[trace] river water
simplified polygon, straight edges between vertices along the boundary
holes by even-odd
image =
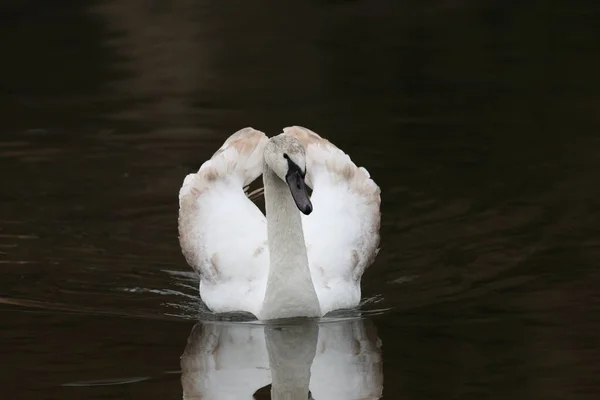
[[[593,2],[531,2],[452,0],[417,1],[197,1],[147,2],[132,0],[60,1],[9,0],[0,5],[0,272],[0,385],[9,399],[269,398],[270,388],[307,387],[314,399],[596,399],[600,393],[600,270],[600,113],[599,6]],[[363,279],[362,317],[342,313],[314,324],[291,323],[280,326],[218,321],[200,305],[196,278],[181,255],[177,238],[177,192],[185,175],[199,167],[232,132],[249,125],[273,135],[295,123],[315,130],[349,153],[357,164],[366,166],[382,190],[382,251]]]

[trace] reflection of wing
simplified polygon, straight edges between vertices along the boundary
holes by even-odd
[[[195,326],[190,335],[187,346],[181,359],[183,396],[184,399],[234,400],[241,399],[252,399],[255,392],[271,382],[271,375],[269,369],[269,360],[265,345],[264,326],[239,324],[199,324]]]
[[[213,323],[197,324],[191,332],[187,346],[181,359],[184,399],[250,399],[257,390],[272,383],[272,395],[274,399],[301,398],[289,396],[303,394],[305,399],[310,387],[313,399],[377,399],[381,397],[383,381],[381,347],[375,328],[370,321],[351,320],[319,324],[318,329],[314,322],[306,321],[285,325],[268,325]]]
[[[356,307],[360,300],[360,280],[365,270],[374,260],[379,242],[380,208],[380,189],[370,177],[366,169],[357,166],[351,161],[350,157],[331,143],[306,128],[298,127],[288,127],[283,131],[298,138],[306,148],[307,160],[307,183],[313,190],[311,197],[313,212],[307,216],[302,215],[311,273],[323,313],[335,309]]]
[[[345,400],[358,399],[378,399],[382,396],[383,386],[383,364],[381,350],[381,343],[377,335],[376,329],[370,321],[355,320],[336,323],[328,323],[319,325],[319,338],[316,355],[311,368],[311,374],[310,391],[315,399]]]
[[[187,176],[180,190],[179,231],[180,244],[187,261],[201,277],[200,295],[208,307],[214,312],[247,311],[256,315],[262,306],[269,264],[266,243],[266,218],[244,192],[244,187],[257,178],[262,173],[263,151],[268,139],[263,133],[251,128],[246,128],[230,136],[213,157],[202,165],[198,172]]]

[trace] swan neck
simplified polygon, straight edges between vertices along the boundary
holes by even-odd
[[[262,319],[269,319],[295,317],[303,316],[312,317],[320,316],[320,307],[314,286],[311,278],[300,212],[296,206],[287,184],[278,177],[265,163],[263,169],[263,176],[270,262],[266,292],[260,317]]]

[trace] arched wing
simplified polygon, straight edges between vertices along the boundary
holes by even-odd
[[[316,285],[331,286],[340,281],[359,281],[364,271],[373,261],[377,253],[379,241],[380,213],[380,190],[365,168],[358,167],[351,161],[350,157],[330,142],[304,127],[292,126],[284,129],[284,133],[292,135],[299,139],[306,148],[307,166],[307,183],[313,190],[311,197],[313,212],[307,216],[303,216],[303,225],[312,275]]]
[[[179,193],[179,215],[178,224],[180,245],[187,262],[201,277],[201,297],[212,311],[223,312],[235,310],[258,311],[253,309],[263,301],[259,299],[261,289],[253,286],[263,284],[268,273],[268,257],[266,225],[265,217],[255,204],[250,201],[243,189],[262,173],[263,152],[268,138],[261,132],[248,127],[233,134],[213,156],[200,167],[199,171],[186,177]],[[249,293],[249,297],[244,297],[244,293]],[[258,299],[252,298],[254,292]]]

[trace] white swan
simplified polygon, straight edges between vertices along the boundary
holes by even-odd
[[[301,316],[312,317],[322,316],[332,310],[357,307],[361,296],[360,282],[364,271],[375,258],[379,241],[380,209],[380,190],[364,168],[356,166],[347,155],[331,143],[308,129],[297,126],[285,128],[283,133],[269,139],[263,133],[252,128],[242,129],[228,138],[220,149],[194,173],[186,177],[179,193],[179,238],[182,251],[187,261],[200,275],[200,295],[206,306],[214,312],[248,311],[261,319],[271,319]],[[263,173],[266,218],[244,192],[244,188]],[[304,182],[313,190],[310,199]]]

